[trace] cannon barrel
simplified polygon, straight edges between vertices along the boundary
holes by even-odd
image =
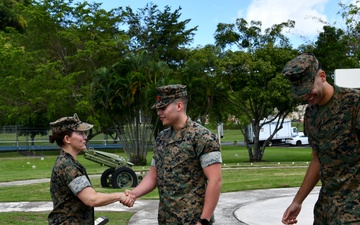
[[[97,150],[90,148],[85,151],[85,158],[91,161],[110,167],[103,172],[100,179],[102,187],[108,187],[112,186],[114,188],[135,187],[138,183],[138,181],[141,181],[145,173],[141,172],[137,175],[130,167],[134,165],[134,164],[130,162],[123,157],[115,154]]]
[[[134,164],[130,162],[128,162],[124,157],[111,153],[109,153],[102,151],[97,150],[90,148],[85,151],[85,158],[94,162],[98,163],[102,165],[105,165],[109,167],[117,169],[117,168],[122,167],[127,165],[129,166],[133,166]]]

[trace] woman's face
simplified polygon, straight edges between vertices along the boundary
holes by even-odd
[[[87,140],[87,136],[85,132],[83,131],[74,131],[70,137],[69,142],[73,149],[76,150],[83,151],[81,150],[86,150],[87,146],[86,148]]]

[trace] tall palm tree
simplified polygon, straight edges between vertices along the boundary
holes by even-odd
[[[93,85],[93,99],[95,108],[102,111],[108,119],[112,118],[113,122],[112,126],[115,130],[119,139],[128,158],[136,165],[146,165],[146,156],[151,146],[154,135],[154,114],[149,107],[153,102],[155,98],[155,82],[160,75],[162,80],[168,76],[171,71],[166,64],[155,62],[144,52],[126,55],[123,60],[115,64],[109,69],[102,69],[98,70],[97,78]],[[105,124],[110,125],[109,121]]]

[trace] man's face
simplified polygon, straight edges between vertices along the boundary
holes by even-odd
[[[324,96],[323,88],[323,82],[321,76],[318,74],[322,71],[319,71],[315,78],[314,83],[310,92],[302,97],[302,99],[312,105],[318,104],[322,105],[322,101]]]
[[[157,115],[158,115],[160,120],[162,121],[163,125],[172,125],[176,123],[178,118],[178,107],[176,102],[173,102],[168,105],[162,108],[157,109]]]

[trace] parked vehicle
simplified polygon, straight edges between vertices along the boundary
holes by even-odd
[[[296,135],[290,138],[286,139],[286,143],[290,145],[299,146],[303,145],[307,145],[309,144],[308,137],[302,134],[300,135]]]
[[[285,140],[299,134],[299,132],[298,128],[294,127],[291,126],[291,120],[289,119],[285,119],[282,125],[282,129],[276,132],[276,133],[268,144],[270,146],[274,143],[285,143]],[[276,120],[264,125],[261,129],[259,135],[259,139],[260,143],[266,141],[273,133],[275,129],[278,122],[278,120]],[[246,137],[249,142],[250,143],[254,143],[254,137],[255,137],[252,126],[250,123],[247,127],[247,133]],[[259,122],[261,123],[260,124],[266,123],[268,121],[264,120],[263,120]]]

